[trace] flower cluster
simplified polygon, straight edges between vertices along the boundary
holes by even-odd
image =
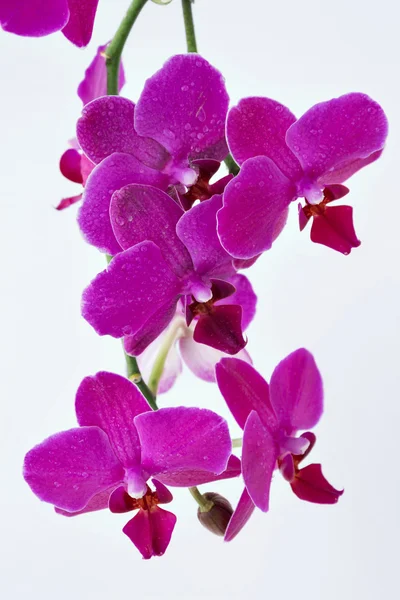
[[[302,466],[317,440],[313,432],[323,413],[323,383],[312,353],[301,347],[279,362],[268,383],[251,364],[245,331],[255,316],[257,299],[249,280],[241,271],[250,267],[275,241],[284,228],[292,201],[305,199],[298,207],[300,230],[312,219],[311,240],[346,255],[359,246],[350,206],[330,204],[349,193],[345,180],[381,156],[387,134],[387,121],[381,106],[363,93],[352,93],[315,105],[298,119],[278,101],[260,97],[245,98],[231,109],[223,76],[198,53],[173,56],[147,81],[136,103],[118,95],[107,95],[106,46],[101,46],[77,91],[84,105],[74,140],[59,162],[62,174],[83,187],[83,193],[60,201],[60,210],[82,199],[77,222],[86,241],[107,255],[108,267],[97,275],[82,293],[82,315],[98,334],[121,338],[131,368],[128,379],[105,371],[84,379],[77,390],[75,409],[79,427],[53,435],[27,453],[23,475],[34,493],[65,517],[108,508],[113,514],[137,511],[122,530],[146,559],[165,552],[176,523],[176,515],[158,506],[173,501],[169,487],[188,487],[199,504],[198,518],[205,527],[230,541],[240,532],[256,508],[267,513],[273,473],[279,471],[297,497],[310,503],[335,504],[342,494],[325,479],[319,462]],[[43,35],[60,29],[74,44],[85,45],[90,37],[97,1],[80,2],[61,0],[49,3],[45,21],[36,19],[35,2],[27,14],[24,2],[2,2],[0,13],[2,28],[24,35]],[[157,409],[156,395],[170,390],[182,369],[182,359],[197,377],[215,383],[244,436],[232,444],[227,422],[212,410],[183,407]],[[197,485],[240,476],[245,486],[235,509],[216,492],[199,493]],[[219,173],[224,160],[230,165],[230,174]],[[122,66],[119,72],[119,89],[125,84]],[[240,460],[232,451],[242,446]]]

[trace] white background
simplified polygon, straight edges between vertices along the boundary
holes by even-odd
[[[98,337],[80,316],[80,291],[104,265],[103,257],[83,242],[75,222],[76,206],[60,214],[53,209],[61,197],[78,193],[78,187],[65,181],[58,172],[58,160],[73,132],[81,108],[75,90],[98,45],[112,37],[129,0],[101,0],[93,39],[88,49],[80,52],[60,34],[39,40],[22,39],[0,31],[1,231],[1,432],[1,597],[5,599],[77,600],[119,598],[235,598],[316,600],[397,598],[398,586],[399,506],[398,432],[399,410],[399,276],[400,157],[398,9],[394,0],[359,0],[266,2],[262,0],[197,0],[194,8],[200,52],[224,73],[233,103],[245,95],[266,95],[285,103],[298,115],[317,102],[354,90],[368,93],[386,108],[391,127],[384,158],[351,179],[349,201],[355,206],[355,223],[362,245],[346,257],[310,242],[307,233],[298,233],[296,209],[293,205],[289,224],[273,248],[249,273],[259,297],[258,316],[249,331],[249,349],[258,368],[268,379],[276,363],[296,347],[305,346],[314,353],[325,380],[326,407],[312,461],[321,462],[328,479],[346,492],[337,506],[316,506],[299,501],[281,478],[274,479],[270,514],[256,513],[242,534],[230,545],[211,535],[196,522],[196,506],[186,490],[176,490],[173,508],[179,520],[166,556],[145,562],[121,531],[128,515],[112,515],[106,512],[68,519],[55,515],[51,507],[38,501],[20,477],[24,452],[53,432],[74,426],[73,394],[82,378],[104,368],[123,373],[124,366],[118,341]],[[146,5],[126,46],[125,63],[128,84],[123,93],[136,101],[146,77],[159,68],[168,56],[186,50],[179,0],[168,6]],[[207,406],[229,416],[216,387],[196,380],[186,372],[172,391],[159,404]],[[241,488],[239,480],[203,488],[222,491],[235,503]]]

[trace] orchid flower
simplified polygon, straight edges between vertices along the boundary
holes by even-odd
[[[121,251],[113,258],[108,268],[96,277],[83,293],[82,314],[100,335],[110,335],[118,338],[129,335],[129,352],[135,355],[140,354],[169,324],[175,315],[178,301],[183,298],[187,325],[196,320],[193,337],[195,341],[229,354],[237,354],[246,344],[242,330],[242,306],[217,302],[235,293],[235,288],[228,280],[236,273],[231,258],[221,246],[216,233],[216,213],[222,205],[222,197],[217,195],[205,202],[198,204],[186,213],[164,192],[154,187],[131,184],[113,194],[110,210],[112,233]]]
[[[299,197],[305,197],[305,206],[300,209],[300,228],[304,228],[308,220],[312,217],[311,240],[347,254],[360,243],[355,234],[352,219],[352,207],[327,205],[344,196],[350,191],[342,183],[359,170],[378,159],[382,153],[388,130],[386,117],[381,107],[365,94],[351,93],[314,106],[298,119],[282,104],[267,98],[246,98],[230,110],[227,121],[227,139],[231,153],[241,168],[239,175],[228,184],[224,192],[224,205],[218,215],[218,231],[222,244],[229,253],[238,258],[249,259],[269,249],[285,224],[289,204]]]
[[[231,455],[231,442],[226,422],[212,411],[187,407],[167,408],[153,412],[135,385],[127,379],[113,373],[101,372],[83,380],[77,392],[75,408],[79,427],[53,435],[27,453],[24,465],[24,476],[34,493],[42,500],[54,505],[61,514],[71,516],[109,507],[112,513],[139,509],[138,513],[124,528],[124,532],[138,548],[145,558],[163,554],[169,543],[176,519],[175,515],[159,508],[158,504],[171,501],[172,497],[165,486],[190,486],[239,475],[241,462]],[[153,476],[154,493],[146,483]]]
[[[90,42],[98,3],[99,0],[28,0],[0,0],[0,24],[4,30],[21,36],[34,37],[42,37],[61,30],[65,37],[75,45],[79,47],[85,46]]]
[[[113,193],[129,184],[148,184],[165,191],[171,186],[187,189],[197,183],[200,166],[195,164],[198,159],[222,160],[228,152],[225,139],[225,122],[228,106],[228,97],[221,74],[204,59],[197,55],[177,55],[168,60],[160,70],[147,81],[136,105],[128,99],[117,96],[109,96],[96,99],[85,107],[77,126],[77,137],[82,150],[91,161],[97,165],[87,182],[78,221],[86,240],[104,252],[114,255],[121,249],[114,236],[110,221],[110,204]]]

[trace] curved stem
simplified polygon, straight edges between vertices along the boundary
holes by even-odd
[[[156,396],[160,380],[163,373],[168,355],[174,343],[179,336],[181,328],[184,332],[185,323],[183,319],[180,319],[175,322],[167,333],[163,342],[159,350],[151,371],[148,381],[148,386],[154,396]]]
[[[128,377],[139,389],[143,395],[146,399],[150,407],[154,410],[158,410],[155,396],[146,384],[142,378],[141,374],[136,358],[125,353],[125,357],[127,366],[127,373]]]
[[[192,0],[182,0],[182,6],[183,14],[187,45],[187,51],[197,53],[197,46],[194,25],[192,10]]]
[[[146,4],[147,0],[133,0],[113,39],[105,51],[107,74],[107,95],[118,95],[118,86],[119,70],[122,52],[125,44],[133,25],[145,4]]]
[[[231,154],[228,154],[224,161],[229,171],[229,173],[233,174],[235,176],[239,173],[240,169],[240,168],[234,160]]]
[[[233,438],[232,441],[232,447],[234,448],[238,448],[242,447],[243,442],[243,438]]]
[[[215,504],[210,500],[206,500],[202,494],[200,492],[197,487],[193,486],[195,487],[189,487],[188,489],[192,496],[196,501],[198,504],[200,508],[200,512],[209,512],[213,506]]]

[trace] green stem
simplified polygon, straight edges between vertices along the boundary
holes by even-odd
[[[240,169],[240,168],[234,160],[230,153],[224,160],[224,161],[229,171],[229,173],[233,174],[235,176],[239,173]]]
[[[200,508],[200,512],[208,512],[210,511],[214,504],[211,500],[206,500],[202,494],[200,492],[197,487],[189,487],[188,489],[191,494],[198,504]]]
[[[157,395],[158,385],[164,370],[167,358],[172,346],[179,335],[179,330],[185,325],[184,320],[179,319],[174,323],[172,328],[167,334],[156,357],[148,382],[148,386],[155,397]]]
[[[107,78],[107,95],[118,95],[118,88],[119,70],[122,52],[125,44],[133,25],[145,4],[146,4],[147,0],[133,0],[113,39],[107,48],[105,54],[106,58]]]
[[[195,32],[192,10],[192,0],[182,0],[182,6],[184,23],[186,35],[187,51],[189,52],[198,53]]]
[[[243,439],[241,438],[236,438],[232,439],[232,447],[234,448],[238,448],[242,447]]]
[[[158,409],[155,396],[146,384],[142,378],[141,374],[136,358],[125,353],[125,357],[127,366],[127,373],[128,377],[139,389],[143,395],[146,399],[150,407],[154,410]]]

